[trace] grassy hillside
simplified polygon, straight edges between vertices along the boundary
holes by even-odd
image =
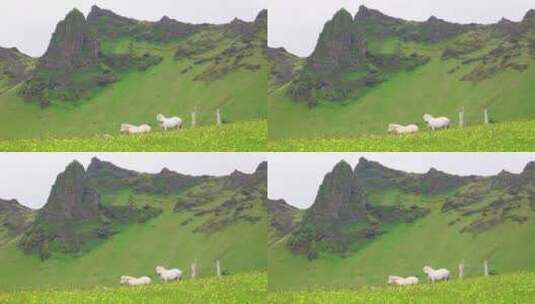
[[[531,152],[535,146],[535,121],[529,119],[528,121],[508,122],[463,128],[463,129],[456,128],[445,131],[435,132],[426,131],[413,135],[382,135],[342,136],[330,137],[326,135],[316,138],[289,139],[271,140],[268,145],[270,151],[349,151],[387,151],[414,152],[419,151],[430,152],[434,151],[441,152],[479,151],[484,152]],[[273,128],[270,124],[270,133]]]
[[[94,159],[87,173],[79,172],[79,164],[73,162],[57,179],[46,205],[39,210],[35,220],[30,228],[0,245],[0,275],[3,279],[0,290],[75,287],[116,286],[121,275],[158,277],[153,269],[158,265],[172,265],[183,270],[186,277],[190,277],[190,264],[196,261],[198,265],[197,275],[201,277],[214,276],[216,272],[215,261],[220,260],[223,272],[227,274],[266,270],[267,219],[262,196],[266,192],[265,178],[238,173],[230,176],[218,178],[185,176],[167,170],[155,175],[143,174],[124,170],[107,163]],[[76,203],[65,201],[82,195],[84,200]],[[98,205],[92,208],[92,197],[98,197]],[[27,271],[36,275],[28,281]],[[77,193],[71,189],[82,189]]]
[[[215,276],[215,260],[220,259],[224,270],[230,273],[265,270],[267,261],[265,252],[267,237],[265,222],[258,224],[241,223],[233,225],[222,231],[206,234],[192,232],[195,225],[203,221],[198,219],[185,226],[181,225],[190,217],[165,211],[162,215],[144,224],[130,225],[104,243],[98,244],[88,252],[78,256],[64,255],[57,255],[44,262],[37,256],[24,255],[17,247],[14,241],[0,248],[0,274],[3,278],[2,289],[18,289],[22,288],[116,286],[121,275],[128,274],[135,276],[149,275],[156,280],[154,269],[157,264],[173,265],[185,271],[187,278],[190,274],[190,264],[196,259],[199,265],[199,276]],[[35,275],[30,281],[25,273],[29,272]]]
[[[41,138],[25,139],[0,140],[0,151],[41,151],[61,152],[70,151],[76,152],[87,151],[104,151],[117,152],[122,151],[145,152],[149,151],[160,152],[185,152],[212,151],[216,152],[235,151],[265,151],[267,139],[267,121],[254,122],[238,122],[220,126],[204,126],[181,131],[155,132],[148,134],[129,136],[124,135],[104,136],[99,135],[83,137],[60,138],[50,135]]]
[[[535,275],[531,273],[520,273],[486,278],[460,280],[432,285],[428,284],[405,288],[387,288],[354,290],[350,289],[340,290],[320,290],[293,292],[275,292],[269,293],[267,303],[389,303],[431,303],[435,304],[458,303],[532,303],[535,295]]]
[[[265,300],[267,293],[266,287],[267,277],[265,273],[253,272],[255,273],[239,274],[221,278],[211,278],[185,281],[180,283],[156,284],[148,287],[132,288],[123,287],[119,288],[73,289],[48,289],[28,291],[0,292],[0,303],[29,303],[33,301],[44,304],[53,303],[82,303],[86,304],[95,303],[175,303],[183,302],[192,303],[258,303]]]
[[[385,286],[388,275],[416,276],[424,282],[426,277],[422,270],[425,265],[450,269],[453,277],[458,277],[458,266],[463,260],[465,264],[465,277],[475,277],[484,275],[483,262],[488,259],[491,272],[500,275],[508,273],[535,270],[535,261],[531,258],[535,252],[535,247],[529,238],[535,231],[532,197],[533,185],[532,165],[528,165],[521,175],[515,175],[503,172],[494,177],[484,178],[447,176],[435,170],[420,176],[390,171],[375,164],[361,165],[355,170],[356,178],[368,194],[360,200],[351,200],[348,204],[355,206],[366,205],[358,213],[358,218],[349,222],[343,217],[353,211],[335,209],[340,202],[337,196],[348,196],[347,191],[359,192],[358,187],[331,189],[333,183],[331,179],[336,177],[337,185],[346,183],[342,178],[338,166],[326,176],[313,206],[307,209],[298,229],[272,243],[269,249],[269,287],[274,290],[289,289],[308,289],[316,287],[339,288],[351,288],[367,286]],[[428,212],[407,221],[396,220],[405,210],[413,213],[422,207]],[[319,211],[325,218],[321,224],[315,223]],[[369,227],[364,238],[356,231]]]
[[[425,263],[449,268],[457,277],[457,266],[464,259],[466,266],[465,272],[467,276],[483,276],[483,260],[489,258],[490,267],[500,275],[509,272],[535,270],[535,263],[531,257],[535,254],[535,247],[531,245],[530,237],[535,231],[535,221],[531,220],[525,224],[508,223],[476,237],[466,233],[454,232],[448,224],[454,219],[439,214],[439,211],[435,211],[430,215],[412,224],[401,224],[367,245],[357,253],[348,257],[324,256],[317,260],[309,261],[306,257],[293,255],[281,241],[269,250],[269,285],[271,289],[307,289],[315,286],[352,288],[366,285],[385,286],[388,275],[397,274],[404,276],[416,275],[421,281],[425,279],[422,269]]]
[[[454,125],[458,124],[459,111],[464,108],[467,126],[483,123],[483,109],[488,109],[491,121],[497,122],[535,118],[535,108],[531,101],[535,96],[531,84],[535,79],[535,62],[531,43],[534,35],[528,22],[513,24],[521,34],[502,33],[498,25],[467,28],[465,32],[432,42],[414,40],[396,32],[396,26],[388,26],[383,30],[379,25],[381,21],[391,18],[383,15],[377,19],[362,17],[344,31],[359,31],[358,37],[365,37],[367,54],[372,63],[347,70],[341,70],[325,75],[312,104],[297,101],[289,95],[294,81],[273,91],[269,97],[270,139],[328,136],[351,136],[369,134],[385,134],[389,123],[409,124],[416,123],[421,127],[425,127],[422,117],[425,112],[438,116],[448,116]],[[408,56],[412,55],[429,57],[429,62],[410,69],[401,69],[393,63],[389,63],[388,58]],[[350,83],[355,80],[364,79],[374,73],[379,73],[379,79],[364,86]],[[343,92],[344,97],[336,96],[335,100],[329,99],[330,84]],[[315,57],[308,57],[309,67],[304,69],[301,76],[295,79],[302,81],[315,63]],[[387,63],[386,67],[377,69],[377,57],[382,64]],[[364,22],[369,22],[371,28],[363,27]],[[320,39],[318,46],[328,45]],[[409,27],[412,23],[399,21]],[[426,24],[420,24],[424,29]]]
[[[100,47],[102,54],[120,62],[121,58],[144,58],[145,54],[163,59],[160,63],[144,68],[129,67],[113,70],[113,80],[106,84],[92,87],[76,88],[82,92],[79,99],[66,101],[52,98],[47,101],[47,107],[41,108],[38,102],[24,101],[19,91],[24,83],[0,94],[0,138],[8,139],[42,137],[48,135],[59,137],[83,136],[99,134],[118,134],[120,123],[140,124],[149,122],[155,130],[159,128],[155,117],[159,113],[180,116],[184,121],[184,126],[189,127],[191,123],[191,112],[196,111],[198,125],[216,124],[216,109],[221,110],[224,122],[228,123],[246,120],[266,119],[267,110],[265,93],[267,89],[267,64],[260,48],[255,46],[240,55],[250,65],[255,64],[254,69],[237,60],[235,65],[228,64],[237,54],[227,51],[240,45],[243,36],[226,34],[225,27],[208,27],[189,36],[157,42],[137,39],[127,35],[111,38],[99,37]],[[182,47],[188,47],[195,51],[195,56],[175,57],[177,50]],[[73,76],[77,79],[91,79],[95,77],[93,70],[84,70]],[[215,44],[210,48],[203,47],[208,43]],[[98,67],[106,71],[107,67]],[[213,77],[205,77],[211,73]]]

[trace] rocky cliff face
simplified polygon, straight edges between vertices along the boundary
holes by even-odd
[[[298,226],[297,216],[300,211],[296,208],[288,204],[283,200],[267,200],[267,209],[271,222],[271,230],[274,235],[272,237],[273,240],[277,240],[279,238],[289,234]]]
[[[88,183],[84,168],[79,162],[72,162],[57,178],[53,186],[46,204],[39,213],[39,220],[58,226],[86,222],[91,222],[98,221],[100,213],[99,209],[100,199],[99,194]]]
[[[74,9],[66,16],[64,20],[60,22],[57,26],[45,55],[40,59],[40,65],[47,69],[59,71],[71,71],[77,69],[82,69],[90,67],[98,63],[99,55],[99,43],[91,34],[88,24],[84,15],[79,11]]]
[[[352,16],[345,10],[339,10],[330,21],[326,23],[320,35],[318,42],[314,51],[307,61],[310,68],[324,72],[329,73],[346,69],[356,68],[365,63],[367,52],[367,43],[365,39],[356,34]]]
[[[28,79],[30,77],[33,63],[34,59],[27,55],[22,53],[16,48],[4,48],[0,47],[0,80],[5,77],[10,86],[13,86]]]
[[[6,200],[0,199],[0,233],[4,228],[7,232],[9,237],[15,237],[23,233],[28,230],[31,224],[33,211],[30,209],[22,205],[16,200]]]
[[[332,171],[325,176],[312,207],[308,210],[305,217],[308,222],[320,225],[327,226],[331,223],[336,223],[341,225],[363,221],[367,221],[367,211],[368,207],[367,195],[354,178],[352,168],[345,162],[341,162],[336,165]]]
[[[439,37],[446,36],[442,32],[450,33],[446,25],[442,24],[435,26],[435,23],[425,25],[417,25],[385,15],[378,11],[361,6],[354,19],[350,13],[343,9],[337,12],[330,21],[325,24],[312,55],[308,57],[304,68],[290,85],[288,91],[289,96],[296,101],[306,102],[312,108],[320,100],[339,101],[344,100],[368,87],[372,87],[384,81],[384,70],[410,70],[427,63],[430,58],[414,53],[408,55],[403,53],[399,50],[393,53],[370,52],[369,41],[375,41],[392,37],[397,37],[402,40],[430,40],[422,34]],[[351,76],[351,72],[357,72],[363,76],[357,77]],[[432,30],[428,30],[431,25]]]

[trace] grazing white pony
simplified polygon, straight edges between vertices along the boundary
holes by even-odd
[[[391,276],[388,277],[388,284],[392,285],[403,286],[415,285],[419,282],[418,278],[417,278],[413,276],[405,278],[391,275]]]
[[[437,129],[448,129],[450,124],[450,119],[446,117],[440,117],[436,118],[429,114],[424,114],[423,119],[426,123],[428,127],[432,129],[433,131]]]
[[[167,118],[162,114],[158,114],[156,118],[159,123],[160,123],[160,127],[167,131],[167,129],[174,129],[172,128],[181,129],[182,127],[182,119],[178,117],[173,117]]]
[[[398,124],[389,124],[388,129],[388,133],[400,134],[404,134],[417,133],[419,129],[417,125],[413,124],[407,126],[403,126]]]
[[[135,126],[130,124],[121,124],[120,132],[122,133],[131,134],[136,134],[149,133],[151,132],[151,128],[149,125],[145,124],[139,126]]]
[[[149,277],[145,276],[138,278],[133,277],[124,275],[120,277],[120,283],[121,285],[134,286],[139,286],[148,285],[151,283],[151,279]]]
[[[166,281],[180,280],[182,276],[182,271],[177,268],[169,269],[164,268],[166,267],[160,266],[156,266],[155,270],[163,281],[168,282]]]
[[[450,271],[444,268],[436,270],[429,266],[424,266],[423,271],[423,272],[427,274],[428,278],[428,280],[432,282],[439,281],[448,281],[450,276]]]

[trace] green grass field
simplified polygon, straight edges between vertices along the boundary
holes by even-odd
[[[266,150],[267,134],[267,121],[254,121],[252,122],[242,122],[219,126],[208,126],[186,129],[182,131],[169,131],[165,133],[158,131],[148,134],[127,136],[127,135],[104,136],[100,135],[83,137],[59,138],[50,135],[42,138],[24,139],[0,140],[0,151],[6,152],[33,151],[43,152],[48,151],[53,152],[60,151],[64,152],[103,151],[118,152],[122,151],[147,152],[151,151],[158,152],[184,152],[193,151],[198,152],[203,151],[207,152],[214,151],[220,152],[233,151],[249,152]]]
[[[288,151],[301,152],[310,151],[341,152],[346,151],[350,152],[354,151],[409,152],[480,152],[529,152],[535,149],[535,120],[530,120],[469,127],[463,129],[455,128],[449,130],[433,132],[426,131],[413,135],[368,135],[353,137],[331,137],[275,140],[271,140],[268,145],[270,151]]]
[[[338,290],[319,289],[311,291],[287,292],[270,292],[267,303],[362,303],[370,304],[383,303],[427,303],[440,304],[473,303],[535,303],[535,273],[519,273],[517,274],[503,275],[487,278],[456,280],[445,283],[430,284],[426,283],[413,287],[401,288],[390,287],[386,288],[368,288],[356,290],[352,289]]]
[[[414,51],[432,58],[430,62],[412,71],[390,72],[386,74],[386,81],[361,93],[350,99],[340,102],[319,101],[319,105],[310,110],[305,104],[292,101],[286,94],[286,87],[281,88],[268,96],[270,126],[269,135],[270,139],[277,140],[292,138],[339,137],[352,137],[372,134],[379,135],[386,134],[388,123],[406,124],[415,123],[424,128],[423,113],[430,113],[436,116],[448,116],[456,126],[458,122],[459,112],[464,108],[466,125],[470,126],[483,124],[483,109],[488,108],[490,119],[499,123],[514,120],[531,119],[535,117],[535,91],[532,84],[535,80],[535,62],[525,50],[517,61],[530,65],[527,70],[520,72],[510,69],[501,70],[492,78],[475,83],[460,80],[463,76],[477,67],[478,63],[461,64],[459,60],[442,61],[441,57],[446,43],[429,44],[401,43],[404,53],[409,54]],[[370,48],[375,49],[388,49],[392,43],[388,39],[384,41],[372,41]],[[489,46],[495,46],[492,41]],[[458,67],[455,72],[450,72]],[[476,57],[477,53],[471,56]]]
[[[70,304],[111,303],[115,304],[122,303],[157,303],[260,303],[265,301],[267,293],[267,277],[265,273],[257,272],[249,273],[232,275],[221,278],[212,278],[189,280],[176,283],[157,283],[147,287],[129,287],[85,289],[39,289],[28,291],[0,292],[0,303],[18,303],[22,304],[33,303],[51,304],[61,303]]]

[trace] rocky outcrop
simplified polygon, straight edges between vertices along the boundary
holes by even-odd
[[[296,217],[300,210],[288,204],[283,200],[267,200],[267,209],[271,222],[271,228],[274,235],[272,238],[276,240],[277,239],[286,235],[290,233],[297,227],[298,223]]]
[[[7,77],[9,84],[13,86],[28,79],[30,77],[32,68],[31,69],[31,64],[34,59],[27,55],[22,53],[16,48],[4,48],[0,47],[0,79]]]
[[[70,71],[87,68],[97,64],[99,57],[99,43],[91,34],[89,27],[84,15],[75,8],[58,24],[50,42],[49,46],[45,54],[40,61],[40,65],[46,69],[58,71]]]
[[[0,199],[0,232],[2,228],[6,229],[9,236],[11,237],[15,237],[23,233],[28,230],[31,224],[33,211],[29,208],[22,205],[16,200],[6,200]]]
[[[355,32],[353,25],[353,19],[350,13],[343,9],[336,13],[332,19],[326,23],[320,35],[318,42],[314,51],[307,61],[307,65],[314,70],[318,70],[326,73],[349,69],[358,67],[364,63],[367,55],[367,42],[363,37],[359,37]]]
[[[96,190],[89,185],[84,168],[81,164],[75,161],[70,164],[56,179],[46,204],[41,210],[39,214],[39,220],[55,226],[71,225],[76,223],[91,222],[98,221],[100,213],[99,209],[100,197]]]
[[[300,61],[301,59],[294,55],[288,52],[283,48],[274,48],[266,47],[266,55],[268,60],[270,64],[271,76],[271,82],[274,87],[279,87],[288,83],[296,77],[297,73],[296,66]]]

